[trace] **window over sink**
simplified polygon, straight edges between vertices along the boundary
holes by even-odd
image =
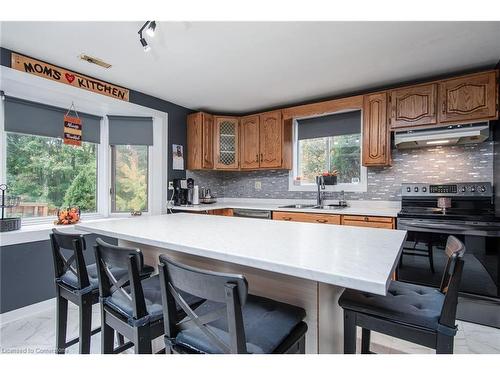
[[[298,119],[294,120],[294,143],[293,168],[290,173],[289,190],[307,191],[316,189],[315,177],[325,172],[337,172],[337,185],[327,186],[325,190],[336,191],[356,191],[361,192],[366,191],[367,169],[361,165],[361,147],[362,143],[361,124],[361,110]]]

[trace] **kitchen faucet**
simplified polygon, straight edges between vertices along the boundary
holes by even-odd
[[[322,206],[323,202],[323,194],[324,192],[320,190],[325,190],[325,186],[324,177],[322,176],[316,176],[317,192],[317,204],[318,206]]]

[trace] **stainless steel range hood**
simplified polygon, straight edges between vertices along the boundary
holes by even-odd
[[[459,125],[451,125],[446,127],[420,130],[406,131],[395,132],[395,146],[400,149],[430,147],[440,145],[444,146],[451,145],[476,143],[480,143],[488,139],[490,134],[488,121],[482,123]]]

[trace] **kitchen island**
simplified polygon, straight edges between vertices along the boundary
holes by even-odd
[[[121,245],[137,247],[143,251],[146,263],[157,265],[159,253],[167,254],[173,258],[194,266],[220,271],[242,273],[247,277],[251,293],[304,307],[307,313],[306,321],[309,328],[306,338],[306,353],[341,353],[343,349],[343,326],[342,310],[336,303],[345,287],[383,295],[387,292],[391,276],[397,264],[406,235],[406,231],[340,226],[326,226],[308,223],[295,223],[245,218],[233,218],[179,213],[172,215],[148,216],[77,224],[76,229],[117,238]]]

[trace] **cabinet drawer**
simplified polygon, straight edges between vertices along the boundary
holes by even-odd
[[[340,215],[320,214],[315,214],[292,212],[281,212],[273,212],[273,220],[293,221],[298,222],[323,223],[321,224],[340,224]]]
[[[342,225],[379,228],[392,229],[394,228],[394,219],[390,217],[369,216],[347,215],[342,216]]]

